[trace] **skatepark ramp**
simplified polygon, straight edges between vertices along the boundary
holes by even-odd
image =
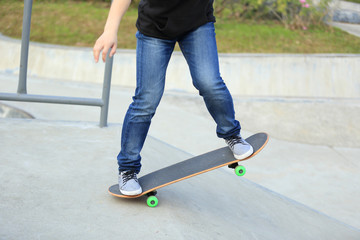
[[[116,172],[117,166],[115,157],[119,149],[120,125],[111,125],[107,128],[99,128],[93,123],[59,122],[53,121],[14,119],[0,119],[0,177],[0,239],[168,239],[335,239],[360,239],[360,231],[290,199],[269,190],[243,177],[239,177],[223,168],[206,173],[166,187],[159,190],[158,197],[162,200],[156,208],[146,207],[145,198],[133,199],[119,199],[107,194],[107,188],[116,182],[117,177]],[[149,136],[143,151],[143,174],[188,158],[189,154]]]
[[[0,118],[34,118],[32,115],[20,109],[10,106],[6,104],[4,104],[0,102]]]

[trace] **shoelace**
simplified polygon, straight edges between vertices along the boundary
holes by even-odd
[[[123,177],[123,184],[124,184],[128,181],[132,179],[134,179],[137,183],[138,181],[138,180],[136,176],[136,173],[133,171],[128,171],[124,173],[122,177]]]
[[[244,144],[244,141],[242,137],[237,136],[233,136],[225,139],[230,147],[232,148],[235,144],[239,143]]]

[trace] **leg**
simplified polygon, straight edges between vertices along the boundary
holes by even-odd
[[[133,101],[129,107],[125,117],[122,129],[121,146],[121,150],[117,157],[119,168],[119,172],[127,170],[133,170],[138,174],[141,167],[141,159],[140,152],[143,146],[152,118],[161,99],[164,89],[166,69],[175,45],[175,41],[164,40],[148,37],[138,32],[137,35],[137,85]]]
[[[188,63],[193,81],[193,85],[198,89],[200,94],[204,99],[207,108],[213,118],[217,124],[217,133],[218,137],[225,138],[239,134],[241,129],[240,124],[235,118],[234,106],[232,98],[223,80],[220,75],[214,25],[213,23],[208,23],[179,39],[179,44],[182,52]]]

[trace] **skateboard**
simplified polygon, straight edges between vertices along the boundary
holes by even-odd
[[[235,159],[232,152],[228,147],[224,147],[183,161],[155,171],[143,176],[138,179],[143,191],[141,194],[132,196],[124,195],[119,191],[119,185],[117,184],[111,186],[108,190],[111,195],[122,198],[137,198],[146,195],[148,196],[147,201],[147,205],[150,207],[154,207],[158,205],[158,198],[155,196],[158,189],[169,185],[195,176],[221,167],[227,166],[234,169],[237,176],[242,176],[247,172],[244,166],[238,164],[238,162],[250,159],[259,153],[264,148],[267,143],[269,138],[266,133],[256,133],[245,140],[252,146],[254,151],[252,155],[244,159],[240,160]]]

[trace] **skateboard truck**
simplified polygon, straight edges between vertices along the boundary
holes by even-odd
[[[236,175],[241,176],[245,175],[246,171],[246,168],[244,166],[240,165],[236,162],[237,163],[233,163],[229,165],[228,166],[228,167],[234,169]]]

